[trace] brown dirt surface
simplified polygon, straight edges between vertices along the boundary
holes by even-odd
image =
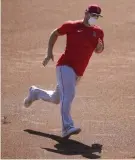
[[[135,7],[135,0],[94,0],[94,2],[100,4],[102,8],[104,17],[99,21],[99,25],[103,28],[105,35],[105,51],[100,55],[93,54],[85,74],[77,88],[76,97],[72,106],[72,115],[75,122],[76,126],[81,126],[82,132],[78,135],[74,136],[66,143],[61,142],[61,123],[60,110],[59,106],[40,101],[35,102],[29,109],[23,108],[23,100],[28,92],[28,88],[32,85],[36,85],[45,89],[54,89],[56,83],[55,72],[55,65],[52,61],[45,69],[42,65],[42,61],[46,52],[47,45],[49,36],[52,30],[61,25],[64,21],[71,20],[82,19],[86,8],[93,0],[47,0],[1,0],[2,13],[2,21],[1,26],[2,32],[2,53],[1,57],[2,61],[2,89],[1,93],[2,97],[1,110],[1,133],[2,137],[1,141],[2,151],[1,155],[2,159],[42,159],[55,158],[59,159],[72,158],[78,159],[87,158],[113,158],[122,159],[135,157],[135,69]],[[56,62],[65,46],[65,37],[60,37],[55,46],[54,51]]]

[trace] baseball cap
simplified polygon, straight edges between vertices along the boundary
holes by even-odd
[[[94,4],[95,5],[89,5],[87,9],[85,10],[88,11],[90,13],[97,15],[101,17],[103,17],[101,14],[101,9],[98,5]]]

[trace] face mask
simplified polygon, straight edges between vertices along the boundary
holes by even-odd
[[[97,20],[96,18],[92,17],[90,17],[88,21],[89,25],[94,26]]]

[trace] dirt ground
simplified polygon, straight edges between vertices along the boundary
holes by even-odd
[[[2,68],[1,72],[2,76],[1,119],[1,133],[2,137],[1,142],[2,150],[1,159],[46,159],[51,158],[64,159],[72,158],[76,159],[89,158],[116,159],[135,158],[135,69],[135,0],[93,0],[47,0],[2,0],[2,21],[1,25],[2,29],[2,53],[1,57],[2,63]],[[76,126],[80,126],[82,131],[79,135],[71,137],[69,141],[65,143],[61,143],[61,123],[60,110],[59,106],[40,101],[35,102],[29,109],[23,108],[23,98],[27,95],[29,86],[34,85],[46,89],[54,89],[56,84],[55,71],[55,64],[65,47],[65,37],[60,37],[54,48],[55,59],[55,63],[50,62],[47,68],[42,67],[42,61],[46,52],[47,45],[50,32],[55,28],[60,26],[64,21],[71,20],[82,19],[87,6],[93,2],[101,5],[104,18],[100,19],[98,23],[103,29],[105,34],[105,51],[100,55],[93,54],[85,74],[77,88],[77,93],[72,106],[72,115]]]

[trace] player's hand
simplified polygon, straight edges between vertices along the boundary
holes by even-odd
[[[103,51],[104,47],[104,45],[101,39],[99,37],[97,46],[95,50],[96,53],[101,53]]]
[[[47,65],[50,60],[54,61],[54,57],[53,54],[48,54],[45,58],[42,63],[44,67]]]

